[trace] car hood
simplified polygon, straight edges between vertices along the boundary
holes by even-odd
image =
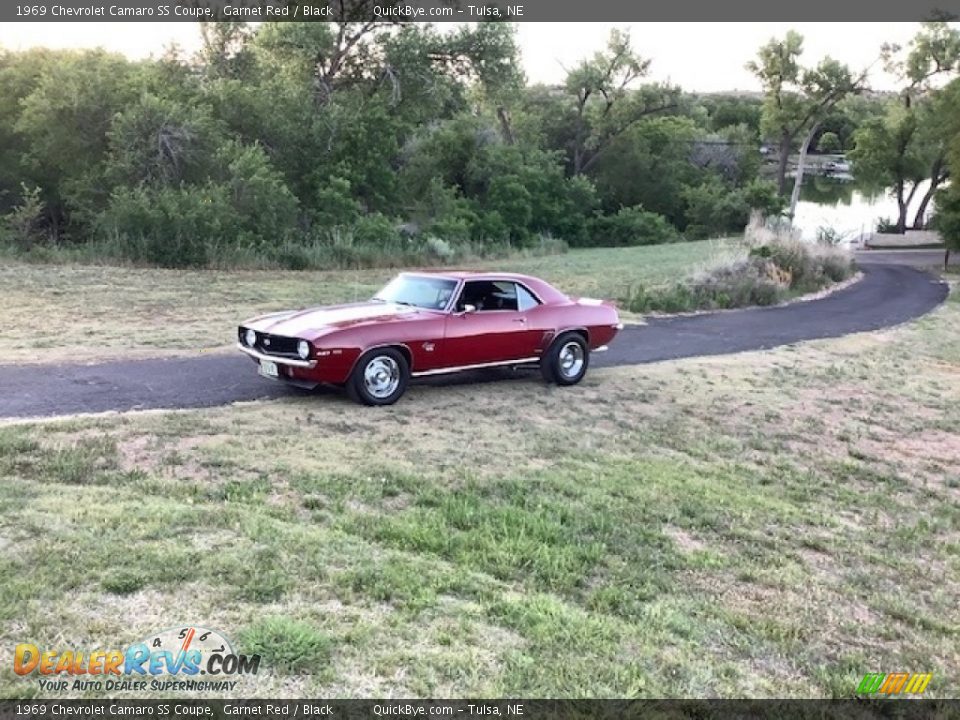
[[[360,325],[413,319],[422,314],[421,310],[407,306],[381,302],[363,302],[340,305],[311,308],[270,314],[251,319],[242,325],[260,332],[289,337],[299,337],[310,339],[334,330],[344,329]]]

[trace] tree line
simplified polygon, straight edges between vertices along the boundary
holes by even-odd
[[[886,61],[909,82],[905,96],[864,96],[865,77],[828,58],[811,68],[801,66],[802,38],[794,33],[763,46],[750,66],[763,88],[763,95],[699,95],[647,79],[652,61],[636,51],[627,32],[613,31],[605,47],[569,70],[559,86],[528,85],[511,24],[481,23],[442,32],[431,25],[379,21],[362,23],[200,23],[201,49],[191,57],[172,46],[162,56],[138,62],[100,50],[76,51],[40,49],[0,53],[0,208],[6,245],[39,256],[64,248],[91,256],[165,265],[264,264],[297,267],[447,260],[522,248],[659,243],[741,231],[752,209],[775,217],[789,207],[786,157],[800,146],[851,152],[868,177],[900,189],[906,200],[922,171],[943,187],[949,174],[951,140],[945,126],[958,90],[933,84],[956,69],[956,32],[946,23],[927,23],[910,48],[886,48]],[[780,161],[767,173],[759,149],[765,141],[777,148]]]

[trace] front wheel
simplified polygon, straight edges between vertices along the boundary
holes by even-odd
[[[589,363],[589,349],[582,335],[574,332],[561,334],[551,345],[541,362],[541,371],[545,380],[560,385],[572,385],[578,383],[585,376]]]
[[[393,404],[402,396],[406,389],[410,375],[408,362],[402,353],[392,348],[370,350],[359,359],[346,385],[347,392],[352,399],[367,405],[378,406]]]

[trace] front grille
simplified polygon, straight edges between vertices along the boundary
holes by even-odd
[[[266,355],[273,355],[281,357],[298,358],[297,346],[300,339],[257,332],[257,342],[252,348]],[[246,345],[245,336],[246,328],[240,328],[238,333],[241,344]]]

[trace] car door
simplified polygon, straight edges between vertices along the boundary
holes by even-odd
[[[467,280],[461,291],[461,295],[447,319],[444,346],[445,364],[450,367],[497,363],[534,358],[542,333],[531,321],[529,308],[521,310],[520,305],[531,294],[525,289],[518,291],[518,285],[511,280]],[[469,305],[475,309],[469,312],[464,310]]]

